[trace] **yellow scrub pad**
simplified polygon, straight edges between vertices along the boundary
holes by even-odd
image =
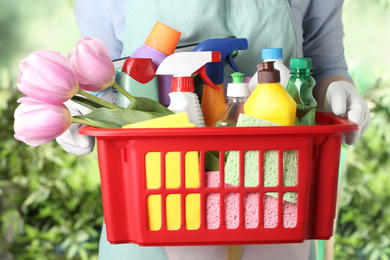
[[[189,194],[187,198],[183,198],[178,194],[174,194],[174,189],[172,193],[166,197],[166,224],[168,230],[178,230],[181,226],[181,200],[185,199],[186,209],[186,229],[198,229],[200,226],[200,198],[199,194]],[[165,128],[188,127],[195,127],[195,124],[191,124],[188,119],[187,112],[175,114],[124,126],[123,128]],[[179,188],[181,183],[180,168],[181,153],[172,151],[165,154],[165,189],[173,189]],[[157,189],[161,187],[161,152],[150,152],[145,155],[146,171],[146,189]],[[198,152],[190,152],[185,153],[185,188],[195,188],[199,186],[200,182],[200,173]],[[159,230],[161,227],[161,195],[150,195],[148,199],[149,226],[150,230]]]
[[[121,128],[166,128],[187,127],[195,127],[195,124],[190,123],[186,112],[182,112],[182,113],[175,114],[156,118],[136,123],[126,125]]]

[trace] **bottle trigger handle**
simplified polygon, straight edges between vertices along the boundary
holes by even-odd
[[[242,72],[235,63],[233,59],[233,52],[229,53],[228,57],[227,57],[229,65],[237,72],[241,72],[242,74]]]
[[[203,66],[196,71],[195,70],[194,74],[199,73],[199,74],[206,85],[207,85],[216,90],[220,91],[220,90],[211,80],[207,75],[206,71],[206,67],[205,65]]]

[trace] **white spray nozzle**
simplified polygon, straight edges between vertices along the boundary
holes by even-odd
[[[157,75],[172,75],[175,77],[189,77],[195,73],[200,69],[207,63],[212,62],[221,62],[221,56],[220,52],[208,51],[203,52],[189,52],[175,53],[171,55],[164,59],[158,68],[156,72]]]

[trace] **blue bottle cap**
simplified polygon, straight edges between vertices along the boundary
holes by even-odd
[[[262,59],[282,59],[283,57],[283,52],[282,48],[268,48],[266,49],[262,49]]]

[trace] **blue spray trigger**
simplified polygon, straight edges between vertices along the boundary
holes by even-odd
[[[232,52],[228,55],[227,59],[229,64],[233,69],[233,70],[237,72],[241,72],[242,74],[242,72],[235,63],[233,59],[233,52]]]
[[[245,38],[221,38],[217,39],[209,39],[204,41],[200,43],[195,47],[193,51],[219,51],[221,54],[221,62],[210,63],[206,64],[206,71],[208,76],[215,85],[224,83],[224,62],[227,60],[230,66],[236,71],[240,72],[237,65],[233,62],[233,53],[235,53],[239,50],[244,50],[248,49],[248,40]]]

